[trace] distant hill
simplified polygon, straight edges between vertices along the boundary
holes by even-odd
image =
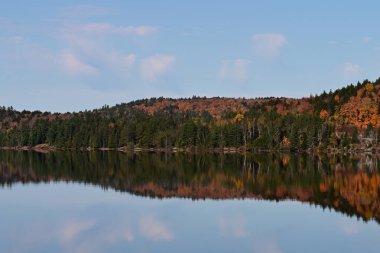
[[[250,99],[240,98],[222,98],[218,97],[210,98],[194,97],[190,99],[181,99],[159,98],[145,99],[132,102],[127,105],[144,111],[151,115],[162,110],[177,112],[181,112],[192,111],[196,113],[201,113],[206,110],[212,116],[216,118],[223,118],[223,115],[231,111],[245,114],[253,107],[261,107],[267,110],[273,110],[283,116],[289,113],[294,114],[318,114],[327,121],[336,122],[341,126],[355,126],[364,130],[370,124],[375,127],[380,127],[379,105],[380,85],[380,79],[373,83],[366,81],[359,83],[355,86],[352,84],[344,88],[328,93],[325,92],[318,96],[298,99],[292,98],[274,98],[276,97]]]
[[[41,144],[47,144],[49,148],[70,148],[77,149],[100,148],[151,148],[216,149],[230,148],[244,150],[262,149],[269,150],[277,150],[281,149],[294,151],[315,150],[350,150],[377,149],[380,138],[380,112],[379,107],[380,79],[374,82],[366,81],[353,85],[349,85],[344,88],[301,99],[272,97],[248,99],[244,98],[198,97],[175,99],[161,97],[138,100],[113,106],[104,106],[99,109],[74,113],[54,113],[35,111],[17,111],[12,108],[0,107],[0,146],[7,147],[29,148]]]

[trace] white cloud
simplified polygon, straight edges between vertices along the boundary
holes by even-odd
[[[90,221],[71,221],[67,223],[66,223],[62,229],[61,234],[61,238],[60,238],[62,243],[65,244],[71,241],[76,239],[81,233],[86,231],[94,227],[95,223],[96,222]]]
[[[351,236],[359,233],[360,229],[359,223],[357,222],[347,222],[342,225],[344,235],[349,236]]]
[[[224,81],[232,81],[243,82],[247,80],[248,78],[247,71],[247,67],[250,63],[250,61],[242,59],[238,59],[234,60],[226,60],[222,61],[220,69],[219,74],[220,79]]]
[[[124,236],[125,240],[129,241],[129,242],[134,240],[134,235],[131,229],[129,228],[128,227],[124,233]]]
[[[74,74],[95,74],[98,72],[97,69],[90,65],[82,61],[74,54],[70,52],[64,52],[62,56],[62,61],[64,69],[68,72]]]
[[[372,37],[368,36],[364,37],[363,36],[362,41],[365,43],[369,43],[374,39]]]
[[[254,46],[256,53],[265,57],[273,57],[277,55],[287,42],[287,41],[286,37],[282,34],[278,33],[266,33],[262,34],[257,34],[253,36],[253,40]]]
[[[42,46],[25,37],[19,36],[8,36],[6,37],[0,37],[0,51],[1,59],[6,59],[6,64],[9,66],[13,65],[16,69],[21,69],[23,68],[34,72],[36,71],[46,73],[46,72],[50,73],[56,69],[57,65],[57,55],[49,49]]]
[[[70,29],[76,30],[79,32],[89,33],[94,34],[103,34],[109,32],[113,29],[113,26],[111,24],[105,23],[86,23],[88,24],[79,25],[72,28]]]
[[[253,252],[256,253],[283,253],[283,252],[279,246],[277,241],[272,239],[266,239],[264,238],[260,240],[255,239],[254,242]]]
[[[10,43],[14,43],[17,44],[22,42],[26,39],[24,37],[20,36],[11,36],[7,37],[0,37],[0,42]]]
[[[342,70],[343,71],[343,75],[347,78],[354,78],[358,77],[361,73],[361,69],[360,65],[349,62],[345,62],[347,63],[344,63]]]
[[[127,67],[130,68],[135,64],[136,60],[136,55],[134,54],[130,54],[124,58],[124,61]]]
[[[72,22],[65,20],[54,21],[52,24],[56,26],[54,30],[54,35],[47,33],[48,38],[55,40],[59,48],[56,50],[44,46],[30,38],[21,36],[17,33],[11,36],[0,36],[0,53],[7,62],[7,66],[13,66],[18,69],[26,69],[35,73],[49,73],[50,75],[61,75],[65,73],[69,73],[59,80],[72,79],[68,82],[88,82],[89,79],[74,80],[79,75],[87,75],[87,77],[94,75],[100,78],[96,80],[91,79],[91,83],[86,84],[91,87],[100,86],[100,80],[109,77],[114,79],[116,84],[113,86],[129,85],[124,81],[133,79],[138,80],[140,76],[140,65],[137,65],[138,58],[135,52],[130,52],[129,39],[132,44],[141,41],[134,41],[135,37],[140,37],[149,35],[157,31],[156,27],[148,26],[116,26],[109,23],[90,23]],[[148,78],[154,79],[166,73],[168,69],[172,64],[175,58],[160,58],[162,65],[152,63],[150,72],[148,68],[149,64],[145,65],[144,73],[149,73]],[[84,8],[90,13],[102,12],[103,10],[90,7],[91,6],[83,6],[71,11],[75,12]],[[126,40],[122,43],[115,45],[115,41],[121,42],[121,40]],[[121,38],[115,38],[121,35],[131,35]],[[136,50],[139,50],[138,45]]]
[[[78,220],[71,220],[63,224],[58,228],[58,232],[50,231],[57,236],[57,238],[51,238],[54,240],[58,239],[65,252],[98,252],[96,250],[105,246],[109,246],[126,242],[130,242],[135,240],[135,236],[132,228],[129,223],[122,220],[118,220],[118,224],[98,222],[88,220],[84,221]],[[91,230],[96,226],[97,232],[93,234]]]
[[[114,30],[114,32],[128,35],[128,34],[132,34],[140,36],[145,36],[150,35],[156,32],[157,32],[157,28],[150,26],[130,26],[126,27],[116,27]]]
[[[244,218],[242,217],[233,218],[231,217],[225,218],[221,217],[217,222],[218,229],[221,236],[226,237],[243,238],[248,236],[248,232],[246,230],[246,222]]]
[[[71,73],[84,73],[88,74],[93,73],[100,73],[98,72],[116,74],[119,76],[125,76],[125,72],[129,76],[136,62],[137,56],[133,53],[125,53],[106,46],[101,42],[92,36],[88,35],[83,35],[67,34],[63,36],[67,47],[64,54],[65,70]],[[80,55],[80,58],[77,56]]]
[[[170,70],[176,59],[174,56],[166,55],[156,55],[142,60],[141,63],[141,74],[143,79],[150,81],[157,81],[157,79],[161,76],[165,74]]]
[[[146,36],[154,33],[157,29],[150,26],[132,26],[118,27],[108,23],[88,23],[86,24],[64,24],[59,31],[59,35],[62,39],[67,51],[72,54],[65,54],[65,70],[71,73],[84,73],[88,74],[93,73],[110,73],[122,78],[131,78],[134,74],[133,70],[137,60],[136,54],[132,53],[127,53],[120,50],[116,50],[111,45],[114,43],[107,43],[112,40],[114,35],[127,35]],[[165,67],[152,69],[152,79],[166,71]],[[169,58],[163,58],[163,64]]]
[[[103,71],[117,74],[123,76],[130,76],[134,67],[136,63],[137,56],[133,53],[127,54],[115,51],[105,51],[99,48],[99,49],[91,51],[88,57],[90,60],[96,62],[97,64]]]
[[[109,23],[86,23],[88,24],[76,25],[71,25],[65,28],[73,31],[80,32],[81,32],[89,34],[104,35],[108,34],[123,35],[127,35],[146,36],[151,35],[158,31],[158,29],[152,26],[142,25],[144,26],[116,26]]]
[[[117,226],[106,226],[103,230],[103,231],[98,233],[97,236],[101,238],[93,238],[100,244],[107,244],[105,243],[112,244],[118,242],[126,241],[130,242],[134,240],[135,236],[133,232],[132,227],[127,224],[120,224]]]
[[[148,217],[143,217],[140,222],[140,234],[148,239],[155,241],[170,241],[174,239],[174,235],[172,231],[164,224],[160,222],[151,216],[146,216]]]

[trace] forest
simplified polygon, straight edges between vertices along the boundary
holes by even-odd
[[[247,151],[254,150],[288,150],[294,152],[301,152],[315,150],[377,150],[380,145],[380,79],[374,82],[366,80],[355,85],[351,84],[343,88],[300,99],[271,97],[250,99],[242,98],[215,98],[196,97],[179,99],[161,98],[143,99],[110,107],[106,105],[99,109],[70,113],[55,113],[36,111],[18,111],[11,107],[0,107],[0,148],[30,148],[40,144],[45,144],[54,149],[123,149],[146,148],[154,149],[213,150],[235,149]]]

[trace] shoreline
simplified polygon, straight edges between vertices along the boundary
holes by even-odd
[[[282,153],[305,154],[314,154],[318,153],[331,154],[380,154],[380,148],[327,148],[323,149],[319,148],[300,151],[293,151],[289,149],[272,149],[237,147],[210,148],[200,147],[186,147],[188,148],[170,147],[163,148],[161,147],[150,148],[144,147],[125,147],[113,148],[103,147],[99,148],[83,147],[77,148],[57,147],[46,144],[40,144],[35,146],[0,147],[0,150],[23,151],[33,151],[42,153],[46,153],[60,151],[79,151],[83,152],[100,151],[114,151],[127,153],[130,152],[136,153],[141,152],[168,153],[190,153],[199,154],[206,153],[229,154],[265,153],[275,153],[277,152]]]

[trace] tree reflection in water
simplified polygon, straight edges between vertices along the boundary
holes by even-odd
[[[285,200],[295,200],[333,209],[350,216],[357,216],[366,221],[373,219],[380,223],[380,194],[379,157],[372,155],[330,155],[252,154],[247,155],[233,154],[199,154],[135,153],[101,152],[58,152],[45,154],[33,152],[22,152],[2,151],[0,155],[0,182],[3,187],[18,183],[71,182],[96,185],[105,189],[112,189],[133,194],[158,198],[168,198],[173,197],[197,199],[221,199],[244,198],[261,199],[278,201]]]

